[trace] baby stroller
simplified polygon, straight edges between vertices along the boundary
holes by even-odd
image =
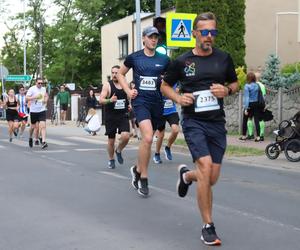
[[[279,155],[281,151],[283,151],[287,159],[292,162],[296,162],[300,161],[300,110],[289,120],[283,120],[279,125],[279,129],[273,132],[276,136],[275,142],[270,144],[266,146],[265,152],[266,156],[270,159],[276,159]]]

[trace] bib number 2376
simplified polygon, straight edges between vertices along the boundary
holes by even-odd
[[[212,94],[210,90],[206,90],[202,91],[198,91],[193,93],[195,100],[194,104],[195,112],[202,112],[214,110],[219,110],[220,108],[217,97],[216,97]]]

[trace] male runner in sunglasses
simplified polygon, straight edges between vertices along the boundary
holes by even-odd
[[[195,164],[195,170],[189,170],[185,164],[178,167],[179,175],[177,186],[177,192],[180,197],[186,196],[189,186],[193,181],[197,183],[197,196],[198,204],[204,225],[203,224],[201,239],[206,245],[220,245],[222,240],[217,236],[212,218],[212,186],[217,182],[220,172],[221,165],[226,146],[225,114],[223,108],[223,97],[232,94],[238,90],[237,78],[233,62],[230,55],[218,49],[213,47],[214,41],[217,34],[217,22],[214,13],[203,13],[196,17],[193,24],[193,35],[196,39],[196,45],[194,49],[180,56],[171,64],[164,77],[161,88],[162,94],[183,106],[183,114],[182,127],[185,138]],[[182,96],[175,92],[172,87],[176,82],[181,82],[182,88]]]

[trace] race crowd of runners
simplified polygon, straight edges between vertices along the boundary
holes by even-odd
[[[144,48],[127,56],[123,64],[112,66],[111,71],[111,80],[103,84],[100,96],[100,103],[105,109],[105,125],[107,138],[108,168],[115,169],[116,165],[115,156],[118,164],[124,164],[125,159],[122,153],[129,141],[130,135],[130,120],[134,115],[135,121],[132,125],[138,127],[140,135],[139,145],[137,155],[137,162],[130,168],[132,187],[143,197],[149,197],[149,185],[148,168],[151,157],[151,147],[155,135],[157,139],[153,160],[156,164],[162,164],[161,151],[167,121],[171,132],[163,149],[166,160],[173,160],[172,148],[180,129],[180,124],[194,164],[194,168],[183,165],[178,166],[177,194],[181,197],[185,197],[191,184],[195,181],[199,211],[203,222],[201,240],[208,245],[220,245],[221,241],[216,232],[212,216],[213,199],[212,188],[216,183],[220,175],[221,166],[226,147],[226,140],[225,117],[223,106],[223,98],[238,91],[238,84],[234,64],[230,55],[213,46],[218,31],[216,18],[214,14],[210,12],[199,14],[194,20],[192,33],[196,40],[196,44],[194,48],[171,61],[168,56],[156,52],[159,35],[158,30],[152,26],[145,28],[142,34]],[[29,88],[26,94],[23,85],[19,90],[19,94],[15,95],[14,90],[10,89],[4,97],[2,103],[6,108],[6,116],[9,128],[9,141],[13,141],[13,134],[22,136],[26,125],[27,119],[30,118],[30,123],[28,143],[30,148],[34,145],[40,145],[44,149],[48,147],[46,140],[46,105],[49,98],[46,89],[43,85],[43,79],[37,78],[34,86]],[[70,100],[66,93],[62,85],[56,102],[61,104],[61,124],[65,123],[66,111],[70,104]],[[93,112],[93,92],[89,99],[91,107],[90,116],[87,122],[92,122]],[[87,131],[93,134],[99,126],[94,118],[94,122]],[[125,76],[131,68],[133,72],[133,82],[129,83]],[[181,121],[176,108],[176,103],[182,107]],[[116,134],[119,138],[116,144]]]

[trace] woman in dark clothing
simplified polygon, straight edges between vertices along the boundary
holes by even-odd
[[[244,108],[243,121],[243,130],[242,137],[239,139],[245,141],[243,140],[249,139],[246,137],[247,129],[247,123],[248,119],[254,117],[254,122],[255,124],[257,137],[255,139],[256,142],[260,141],[260,128],[259,124],[260,116],[262,111],[262,107],[259,105],[258,100],[260,87],[259,86],[256,82],[256,77],[254,73],[250,71],[247,75],[247,82],[244,88],[244,95],[243,104]]]
[[[88,111],[91,108],[95,109],[97,104],[97,100],[96,98],[93,90],[91,90],[90,89],[89,94],[86,100],[86,107]]]
[[[18,111],[19,103],[16,97],[15,98],[15,93],[13,89],[11,89],[8,91],[8,95],[5,97],[4,101],[4,105],[6,108],[6,119],[8,123],[9,141],[12,142],[12,136],[13,132],[16,136],[17,135],[18,125],[19,127],[19,122]]]

